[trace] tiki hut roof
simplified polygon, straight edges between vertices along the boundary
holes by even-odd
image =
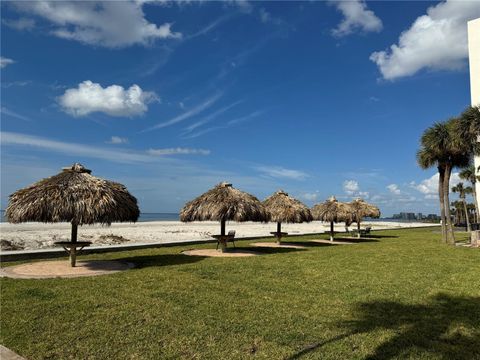
[[[366,202],[362,199],[358,198],[349,203],[349,204],[351,208],[353,216],[355,220],[354,221],[360,220],[365,217],[378,218],[380,217],[380,212],[379,208]]]
[[[275,222],[296,223],[309,222],[313,220],[312,215],[308,207],[298,200],[290,196],[286,192],[279,190],[263,201],[264,206],[270,215],[270,219]]]
[[[269,220],[269,216],[262,203],[254,196],[234,188],[228,183],[224,182],[217,185],[212,189],[189,202],[181,209],[180,216],[180,220],[184,222],[197,221],[227,221],[231,220],[239,222],[252,221],[258,221],[265,222]]]
[[[352,219],[352,210],[349,204],[338,202],[336,198],[333,196],[325,202],[315,205],[312,209],[312,214],[315,220],[319,220],[327,222],[345,222],[350,223]]]
[[[63,168],[63,171],[56,175],[42,180],[23,189],[18,190],[10,196],[9,204],[6,210],[6,217],[9,222],[16,223],[33,221],[38,222],[71,222],[78,225],[99,223],[104,224],[110,224],[114,222],[134,222],[138,219],[139,211],[136,198],[132,196],[122,184],[98,178],[91,175],[91,171],[76,162],[71,167]]]

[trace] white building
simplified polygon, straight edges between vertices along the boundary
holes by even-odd
[[[477,105],[480,106],[480,18],[476,19],[468,22],[468,36],[469,58],[470,75],[471,97],[471,106]],[[480,156],[475,156],[475,169],[478,169],[480,165]],[[476,182],[476,190],[477,194],[480,194],[480,182]],[[480,208],[480,195],[477,200]],[[476,175],[480,175],[479,171]],[[479,136],[479,142],[480,140],[480,134]]]

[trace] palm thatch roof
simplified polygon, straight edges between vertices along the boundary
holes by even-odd
[[[181,209],[180,216],[180,220],[184,222],[199,221],[228,221],[232,220],[237,222],[254,221],[265,222],[269,220],[269,216],[264,206],[255,196],[239,190],[232,187],[232,184],[224,182],[217,185],[212,189],[189,202]]]
[[[368,203],[362,199],[358,198],[349,203],[353,216],[353,221],[357,222],[366,217],[376,218],[380,218],[380,212],[379,208],[373,205]]]
[[[313,219],[310,209],[298,200],[290,196],[286,192],[279,190],[263,201],[264,206],[270,215],[270,220],[279,223],[299,223],[312,221]]]
[[[49,223],[58,222],[70,222],[77,225],[100,223],[109,225],[113,222],[134,222],[138,219],[139,211],[136,198],[129,193],[124,185],[92,176],[90,171],[77,162],[70,167],[63,168],[63,171],[56,175],[42,180],[12,194],[5,214],[9,222],[16,223],[33,221]]]
[[[318,220],[326,222],[346,222],[347,224],[351,223],[352,219],[352,210],[349,204],[344,203],[340,202],[333,196],[325,202],[315,205],[312,209],[312,214],[315,220]]]

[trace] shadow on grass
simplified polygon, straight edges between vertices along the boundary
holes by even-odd
[[[186,264],[195,263],[206,258],[202,256],[190,256],[179,253],[180,254],[167,254],[136,256],[121,258],[115,260],[126,262],[130,262],[134,264],[136,269],[139,269],[149,267],[171,266],[178,265]]]
[[[312,241],[315,240],[328,240],[326,239],[311,239],[313,240],[311,241],[305,240],[307,241],[292,241],[291,243],[295,245],[298,245],[308,247],[326,247],[338,245],[334,243],[328,243],[318,242]]]
[[[341,241],[355,243],[361,243],[376,242],[380,241],[374,238],[368,237],[357,238],[349,237],[336,237],[335,236],[334,241]]]
[[[375,301],[357,304],[356,310],[359,319],[339,324],[346,330],[344,334],[328,340],[307,346],[287,359],[297,359],[306,354],[316,350],[329,343],[334,342],[358,333],[370,333],[383,330],[393,332],[393,335],[376,347],[365,359],[417,358],[428,355],[435,358],[467,360],[480,359],[480,297],[469,297],[453,296],[446,294],[439,294],[429,299],[427,304],[406,304],[390,301]]]
[[[287,253],[291,252],[304,251],[308,249],[294,248],[280,248],[276,247],[258,246],[249,246],[251,247],[247,247],[241,248],[237,247],[237,249],[241,250],[245,250],[263,254],[263,255],[272,254]]]
[[[397,238],[400,236],[392,235],[383,235],[373,234],[369,234],[365,237],[370,238],[376,238],[374,239],[378,238],[380,239],[383,238]]]

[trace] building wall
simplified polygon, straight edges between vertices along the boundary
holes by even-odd
[[[468,22],[468,35],[469,57],[470,76],[471,96],[471,105],[480,105],[480,18]],[[475,168],[478,169],[480,165],[480,158],[478,155],[475,159]],[[480,182],[476,182],[476,190],[477,194],[480,194]],[[480,195],[477,200],[480,208]],[[480,176],[480,171],[476,173]],[[480,142],[480,135],[479,140]]]

